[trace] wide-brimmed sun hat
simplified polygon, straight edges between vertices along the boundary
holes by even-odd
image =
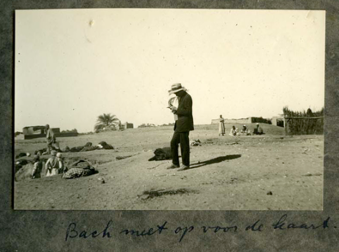
[[[63,157],[61,156],[63,155],[59,152],[55,155],[59,158]]]
[[[171,86],[171,90],[167,91],[170,93],[168,94],[174,94],[182,90],[186,91],[187,89],[180,84],[182,83],[176,83]]]

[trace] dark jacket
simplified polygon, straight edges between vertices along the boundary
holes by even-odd
[[[176,114],[178,115],[178,119],[175,124],[174,128],[175,132],[186,132],[194,130],[193,118],[192,111],[192,100],[191,96],[187,93],[185,93],[184,96],[180,97],[178,108]]]

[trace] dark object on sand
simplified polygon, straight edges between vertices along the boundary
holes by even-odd
[[[78,147],[74,147],[70,148],[70,152],[79,152],[85,147],[83,146],[76,146]]]
[[[181,194],[198,193],[198,191],[184,188],[179,188],[181,189],[167,190],[163,189],[153,190],[144,191],[142,195],[139,195],[137,196],[143,200],[151,199],[156,197],[160,197],[164,195],[172,195]]]
[[[116,159],[119,160],[125,159],[133,156],[134,155],[129,155],[127,156],[117,156]]]
[[[16,156],[17,159],[23,157],[24,157],[28,154],[24,153],[20,153],[17,155]]]
[[[149,161],[153,161],[168,160],[172,159],[172,157],[171,148],[169,147],[165,147],[163,148],[158,148],[154,151],[154,155],[156,155],[148,160]]]
[[[36,155],[39,155],[37,154],[41,155],[41,154],[46,152],[47,150],[47,148],[42,148],[44,149],[37,150],[33,153]]]
[[[114,149],[114,147],[113,146],[108,144],[104,141],[102,141],[97,145],[93,146],[91,142],[87,142],[86,144],[82,146],[72,147],[73,148],[66,147],[65,152],[82,152],[98,150],[105,149]]]
[[[92,147],[92,143],[91,142],[87,142],[85,145],[81,146],[73,147],[69,149],[71,153],[72,152],[78,152],[82,151],[85,147],[86,148]]]
[[[28,164],[28,161],[24,159],[20,159],[22,160],[17,160],[15,163],[15,173],[19,170],[24,166]]]
[[[101,143],[100,141],[98,145],[100,146],[98,147],[102,146],[102,149],[114,149],[114,147],[112,145],[108,144],[104,141],[101,141]]]
[[[97,146],[85,146],[84,148],[79,151],[82,152],[91,151],[99,149],[101,149]]]
[[[28,164],[28,161],[25,159],[20,159],[22,160],[17,160],[16,163],[16,165],[21,165],[22,166]]]
[[[87,176],[98,173],[98,171],[93,167],[91,163],[85,160],[78,160],[70,165],[70,169],[63,175],[63,178],[68,179],[77,178],[83,176]]]
[[[320,176],[323,174],[319,173],[314,173],[316,174],[307,174],[302,176]]]
[[[198,139],[194,139],[196,140],[191,141],[190,145],[193,146],[201,146],[201,141]]]
[[[273,195],[272,191],[270,191],[266,194],[269,195]]]

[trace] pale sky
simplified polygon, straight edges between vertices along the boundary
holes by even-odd
[[[93,131],[97,116],[104,113],[114,114],[123,122],[132,122],[135,127],[143,123],[163,124],[173,122],[173,115],[167,107],[168,91],[173,83],[181,82],[193,99],[193,114],[195,124],[209,124],[213,118],[218,118],[221,113],[224,118],[241,118],[255,116],[270,118],[282,113],[282,107],[287,106],[293,110],[321,109],[324,105],[325,27],[325,11],[234,10],[142,9],[74,9],[70,10],[16,10],[15,43],[15,130],[20,131],[26,126],[49,124],[64,130],[76,128],[80,132]]]

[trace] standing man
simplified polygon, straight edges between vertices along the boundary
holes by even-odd
[[[174,114],[178,116],[174,126],[174,133],[171,142],[172,164],[168,169],[179,168],[180,164],[179,165],[178,146],[180,142],[182,162],[182,167],[178,171],[189,169],[190,163],[190,154],[189,135],[189,131],[194,130],[193,122],[192,107],[192,99],[190,95],[186,92],[187,90],[179,83],[172,85],[168,93],[173,93],[178,97],[179,101],[178,107],[172,106],[171,109]]]
[[[55,135],[53,131],[47,123],[45,130],[46,128],[46,132],[47,148],[47,153],[50,154],[51,154],[52,146],[56,144],[56,139]]]
[[[222,116],[223,115],[220,115],[219,122],[219,137],[220,135],[224,136],[225,132],[225,129],[224,120]]]

